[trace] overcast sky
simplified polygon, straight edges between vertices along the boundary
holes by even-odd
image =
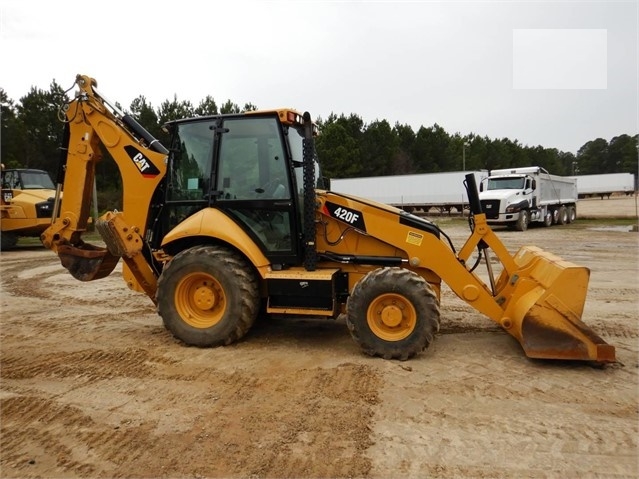
[[[229,99],[241,106],[248,101],[261,108],[292,107],[326,119],[330,113],[359,114],[366,124],[377,119],[411,125],[415,129],[437,123],[448,132],[518,140],[522,145],[547,147],[575,153],[588,140],[638,133],[638,1],[588,1],[490,2],[376,1],[149,1],[0,0],[0,87],[16,102],[34,87],[48,90],[53,79],[66,90],[79,72],[96,78],[100,92],[108,99],[126,107],[141,94],[156,108],[166,99],[190,100],[195,106],[210,93],[219,105]]]

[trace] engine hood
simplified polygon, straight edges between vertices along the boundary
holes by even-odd
[[[28,190],[12,190],[12,197],[15,202],[20,203],[31,203],[35,204],[44,201],[46,201],[50,198],[54,198],[56,194],[56,190],[42,189],[35,189],[31,190],[27,189]]]
[[[479,197],[480,201],[483,200],[506,200],[515,201],[519,199],[523,199],[524,197],[521,190],[492,190],[488,191],[480,192]]]

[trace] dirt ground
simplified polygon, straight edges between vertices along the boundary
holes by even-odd
[[[512,254],[523,244],[534,244],[592,270],[583,321],[616,348],[618,363],[601,368],[574,362],[532,360],[525,357],[519,343],[444,287],[442,299],[442,329],[429,349],[415,359],[405,362],[369,358],[361,353],[341,320],[260,320],[242,342],[224,348],[200,349],[182,346],[164,328],[148,297],[127,290],[118,270],[109,277],[89,284],[76,281],[61,267],[56,255],[39,247],[25,246],[1,254],[0,380],[0,476],[4,478],[62,477],[67,478],[203,478],[539,478],[638,477],[639,431],[639,332],[638,235],[625,226],[605,226],[579,221],[570,225],[531,229],[526,232],[497,231]],[[579,216],[635,215],[635,199],[613,199],[580,201]],[[462,221],[441,219],[441,226],[459,248],[469,233]]]

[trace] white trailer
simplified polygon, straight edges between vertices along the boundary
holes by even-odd
[[[460,213],[469,208],[468,201],[468,196],[464,185],[465,175],[470,173],[474,174],[477,184],[488,175],[488,170],[465,171],[422,174],[350,178],[331,178],[330,183],[330,191],[365,198],[397,207],[414,214],[426,214],[433,208],[440,213],[446,213],[450,214],[453,209]]]
[[[600,196],[603,200],[604,196],[609,197],[614,193],[622,193],[626,195],[632,195],[636,189],[635,176],[630,173],[612,173],[610,174],[601,174],[573,176],[577,181],[577,189],[579,198],[584,198],[592,196]]]
[[[565,224],[576,220],[577,182],[574,178],[551,175],[544,168],[536,167],[530,167],[492,170],[489,176],[480,186],[480,202],[488,223],[492,225],[503,225],[514,228],[520,231],[525,231],[531,222],[537,222],[549,226],[553,224]]]

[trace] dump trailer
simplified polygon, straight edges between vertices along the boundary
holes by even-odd
[[[313,141],[318,130],[309,113],[285,109],[208,116],[172,121],[164,126],[172,138],[167,149],[132,118],[120,111],[97,90],[97,81],[87,76],[77,75],[77,95],[62,107],[66,118],[60,183],[65,187],[59,215],[41,237],[44,245],[57,253],[63,266],[76,278],[87,282],[108,276],[121,258],[123,279],[130,288],[144,293],[154,302],[166,328],[185,344],[203,347],[226,345],[239,340],[248,332],[259,314],[333,319],[343,315],[353,340],[369,355],[406,361],[428,347],[440,327],[440,284],[445,281],[460,298],[491,319],[518,340],[528,357],[582,360],[597,363],[615,362],[615,349],[581,321],[590,271],[529,245],[512,256],[486,223],[472,174],[466,177],[471,208],[471,235],[459,251],[438,225],[391,206],[360,197],[325,190]],[[123,188],[123,209],[101,215],[95,225],[106,246],[86,244],[81,237],[86,229],[96,164],[101,160],[102,148],[108,150],[120,169]],[[474,271],[484,257],[489,279],[487,283]],[[493,276],[492,269],[501,263],[501,271]]]
[[[426,215],[432,210],[440,214],[451,214],[453,210],[458,213],[463,213],[469,211],[469,201],[467,192],[464,186],[466,174],[473,174],[478,185],[488,174],[488,170],[478,170],[474,171],[461,171],[403,175],[396,175],[369,177],[345,178],[330,178],[330,191],[367,198],[382,203],[392,205],[408,212],[420,215]]]
[[[23,168],[10,168],[6,170],[3,165],[1,173],[0,226],[0,249],[5,250],[12,248],[16,245],[20,237],[29,237],[38,238],[51,223],[51,219],[54,208],[54,199],[56,195],[55,186],[48,173],[44,170]]]
[[[521,231],[527,230],[530,223],[537,223],[549,226],[556,224],[565,224],[573,222],[577,215],[577,183],[575,179],[551,174],[541,167],[528,167],[492,170],[487,178],[481,183],[479,196],[482,208],[490,225],[502,225]]]

